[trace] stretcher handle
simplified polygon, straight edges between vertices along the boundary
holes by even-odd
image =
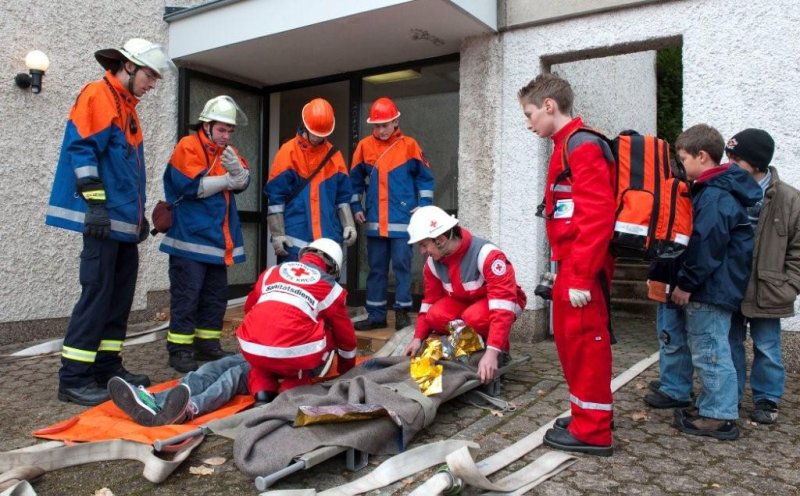
[[[166,450],[167,447],[194,437],[208,434],[211,430],[206,426],[201,426],[196,429],[162,440],[156,440],[153,444],[155,451],[160,452]]]
[[[255,483],[256,487],[259,491],[263,491],[270,487],[279,480],[298,471],[305,469],[306,465],[305,460],[297,460],[288,466],[269,475],[265,476],[259,476],[255,478]]]

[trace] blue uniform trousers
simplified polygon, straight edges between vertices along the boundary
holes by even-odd
[[[367,253],[369,269],[366,291],[366,306],[369,320],[376,322],[385,321],[387,312],[387,292],[389,265],[390,259],[395,277],[395,300],[394,309],[410,311],[413,303],[410,290],[411,278],[410,272],[412,257],[412,247],[408,243],[408,238],[392,238],[367,236]]]
[[[218,348],[220,336],[227,304],[227,267],[223,265],[205,263],[171,255],[169,261],[170,293],[170,328],[167,341],[167,350],[171,353],[181,349],[188,349],[209,350]]]
[[[107,378],[123,366],[119,354],[126,334],[128,318],[133,301],[138,270],[139,258],[137,245],[109,239],[103,240],[84,236],[80,259],[79,278],[82,289],[80,297],[73,310],[64,340],[62,351],[62,366],[59,372],[60,385],[65,388],[82,387]]]

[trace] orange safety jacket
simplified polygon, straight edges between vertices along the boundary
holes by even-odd
[[[69,114],[45,220],[46,224],[82,233],[87,204],[77,191],[77,181],[99,179],[103,184],[108,212],[111,223],[111,238],[120,241],[137,243],[142,223],[146,198],[146,174],[143,144],[143,133],[136,109],[139,100],[129,92],[111,72],[107,71],[104,78],[84,85]]]
[[[302,185],[317,167],[333,145],[327,140],[316,146],[302,136],[302,129],[296,136],[282,145],[275,157],[270,170],[268,181],[264,188],[264,192],[268,199],[268,214],[280,213],[284,215],[285,233],[295,248],[302,248],[315,239],[324,238],[332,239],[338,243],[343,241],[342,228],[336,209],[348,206],[352,194],[346,165],[341,152],[337,151],[303,189],[293,198],[288,198],[297,186]]]
[[[408,238],[407,228],[413,209],[433,204],[434,179],[429,166],[419,145],[413,138],[404,135],[398,128],[388,140],[380,140],[374,133],[359,142],[353,156],[350,178],[353,192],[351,206],[354,213],[362,211],[362,198],[366,205],[366,232],[368,236],[377,236],[395,238]]]
[[[201,262],[222,265],[231,265],[245,261],[243,237],[234,194],[244,190],[229,191],[225,190],[204,198],[197,197],[201,180],[207,176],[221,176],[227,173],[221,162],[221,157],[224,150],[209,139],[201,128],[196,134],[184,137],[179,141],[165,170],[163,178],[166,199],[174,204],[172,211],[173,222],[159,249],[169,254]],[[246,160],[234,150],[245,168],[249,168]]]

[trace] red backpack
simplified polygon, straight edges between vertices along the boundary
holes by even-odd
[[[591,133],[603,139],[610,147],[616,163],[616,209],[614,233],[610,246],[612,256],[645,260],[678,257],[687,246],[692,230],[692,206],[688,182],[674,174],[671,168],[669,145],[666,141],[652,135],[641,135],[634,131],[624,131],[613,140],[609,140],[602,132],[589,128],[578,128],[567,137],[567,142],[577,132],[583,131]],[[562,160],[565,167],[565,177],[569,177],[568,146],[564,146]]]

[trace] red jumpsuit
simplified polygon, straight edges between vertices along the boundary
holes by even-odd
[[[513,267],[500,249],[485,240],[473,237],[468,230],[461,228],[462,240],[457,250],[439,261],[428,258],[423,269],[424,294],[416,324],[415,338],[426,339],[431,332],[444,333],[447,325],[452,320],[461,319],[483,337],[487,346],[500,351],[508,351],[510,327],[526,306],[527,296],[517,284]]]
[[[614,160],[610,150],[599,138],[588,133],[576,133],[569,141],[568,158],[572,178],[555,182],[563,169],[562,155],[567,137],[584,124],[580,118],[575,118],[553,135],[554,150],[550,160],[546,188],[546,211],[551,214],[545,225],[552,250],[552,260],[558,262],[558,273],[553,290],[553,321],[555,342],[570,395],[572,419],[568,429],[575,439],[589,444],[606,446],[612,444],[611,427],[613,412],[613,398],[610,388],[612,365],[607,307],[599,277],[602,270],[608,282],[612,279],[614,263],[608,247],[613,235],[615,212],[615,189]],[[569,288],[590,290],[592,300],[584,307],[572,308],[568,294]]]
[[[325,263],[317,254],[307,253],[302,256],[299,262],[287,262],[270,268],[262,273],[245,303],[245,318],[237,333],[242,354],[251,365],[248,382],[250,392],[278,392],[309,383],[329,355],[338,348],[338,372],[343,373],[354,367],[357,344],[354,329],[345,306],[346,292],[332,277],[324,272]]]

